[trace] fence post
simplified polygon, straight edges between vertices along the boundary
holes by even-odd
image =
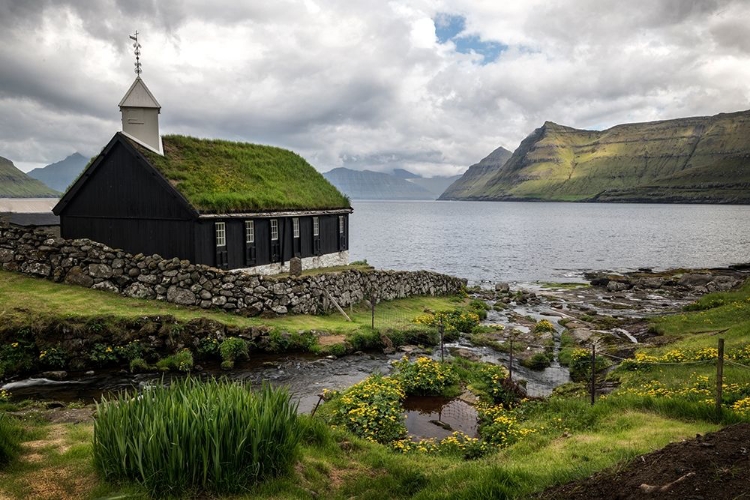
[[[511,333],[510,342],[510,347],[509,368],[509,373],[508,378],[511,382],[512,380],[512,374],[513,366],[512,368],[513,360],[513,337]]]
[[[591,366],[591,405],[595,405],[595,366],[596,354],[595,345],[596,344],[592,343]]]
[[[439,322],[438,330],[439,330],[440,339],[441,359],[441,363],[444,363],[444,327],[442,317]]]
[[[376,297],[374,293],[371,296],[370,305],[371,303],[371,327],[374,332],[375,326],[375,315],[376,301]]]
[[[724,339],[719,337],[718,342],[717,374],[716,408],[719,418],[722,414],[723,382],[724,347]]]

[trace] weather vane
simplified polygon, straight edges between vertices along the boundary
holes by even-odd
[[[129,35],[129,38],[134,41],[133,48],[134,46],[134,51],[136,58],[136,62],[134,63],[135,67],[135,72],[139,78],[142,71],[141,64],[139,60],[141,44],[138,41],[138,33],[137,29],[134,35]]]

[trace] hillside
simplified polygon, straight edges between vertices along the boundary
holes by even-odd
[[[560,201],[715,203],[750,203],[750,110],[707,117],[696,117],[645,123],[619,125],[603,131],[579,130],[548,122],[525,138],[508,161],[489,178],[485,186],[468,190],[458,199],[475,200],[537,200]]]
[[[26,174],[16,168],[12,162],[6,158],[0,157],[0,198],[37,198],[58,197],[60,193],[46,186],[40,181],[31,178]]]
[[[478,163],[470,166],[468,170],[459,178],[446,188],[438,199],[443,200],[457,200],[462,199],[483,188],[487,182],[504,164],[510,157],[512,153],[503,147],[499,147]]]
[[[47,186],[57,191],[64,192],[82,172],[89,160],[77,152],[62,160],[42,168],[38,168],[31,170],[26,174],[30,177],[39,180]]]
[[[322,174],[325,178],[351,199],[368,200],[434,200],[437,196],[428,190],[403,178],[388,174],[365,170],[357,171],[341,167]]]

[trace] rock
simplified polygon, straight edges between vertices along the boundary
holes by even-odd
[[[66,283],[85,287],[90,288],[94,283],[94,279],[83,271],[79,266],[73,266],[68,272],[64,280]]]
[[[42,377],[58,381],[65,380],[68,376],[68,372],[60,370],[58,371],[46,371],[41,373]]]
[[[481,360],[481,356],[474,352],[469,349],[463,348],[452,348],[450,351],[454,356],[466,359],[472,361],[477,362]]]
[[[274,312],[277,314],[287,314],[288,312],[288,310],[286,306],[278,305],[280,306],[272,307],[273,312]]]
[[[88,267],[88,273],[91,277],[96,278],[108,279],[112,277],[112,268],[105,264],[90,264]]]
[[[2,248],[0,248],[0,263],[7,263],[13,261],[15,252],[13,250]]]
[[[211,301],[212,305],[217,306],[222,306],[226,304],[228,299],[224,296],[219,295],[221,296],[212,297],[214,298]]]
[[[141,283],[133,283],[125,289],[122,293],[128,297],[142,299],[146,299],[155,297],[155,293],[148,287]]]
[[[711,274],[697,273],[686,273],[679,279],[678,284],[684,286],[693,288],[698,287],[704,287],[715,278]]]
[[[34,262],[29,264],[24,271],[27,273],[45,277],[49,276],[51,272],[51,267],[50,265],[38,262]]]
[[[496,283],[495,286],[495,291],[498,292],[507,293],[510,291],[510,287],[508,283],[502,282],[500,283]]]
[[[629,284],[617,281],[609,281],[606,286],[608,291],[613,292],[623,291],[629,289],[630,285]]]
[[[177,286],[171,286],[167,291],[167,301],[170,302],[182,305],[194,305],[196,301],[196,297],[194,293],[188,290],[176,287]]]
[[[292,257],[289,262],[289,271],[290,275],[295,276],[300,276],[302,273],[302,263],[301,259],[297,257]]]
[[[94,289],[106,291],[111,292],[119,293],[119,289],[116,285],[109,281],[105,280],[92,286],[91,288]]]

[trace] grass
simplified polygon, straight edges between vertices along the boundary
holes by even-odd
[[[4,158],[0,157],[0,198],[55,198],[60,196],[60,193],[48,187],[40,181],[30,177],[15,167],[12,162]]]
[[[288,392],[265,385],[256,394],[241,384],[211,380],[204,382],[189,378],[174,382],[169,387],[157,386],[138,395],[125,393],[114,399],[98,404],[93,439],[93,459],[95,467],[109,480],[131,480],[143,485],[153,496],[160,497],[193,491],[231,493],[244,491],[257,482],[288,472],[296,456],[295,450],[300,437],[295,404],[291,404]]]
[[[185,198],[202,213],[217,213],[271,210],[296,210],[350,208],[350,201],[343,195],[306,161],[298,155],[290,151],[275,147],[219,140],[209,140],[173,135],[163,136],[164,156],[158,155],[134,144],[156,169],[160,171]]]
[[[271,319],[249,318],[219,311],[183,307],[163,302],[125,298],[115,294],[52,282],[5,271],[0,271],[0,322],[24,323],[46,317],[83,319],[107,317],[130,319],[146,316],[172,315],[179,321],[185,322],[200,318],[210,319],[226,325],[244,328],[263,325],[291,331],[314,330],[346,334],[371,325],[371,310],[365,304],[346,310],[352,321],[348,322],[339,313],[317,316],[298,316],[290,315]],[[407,328],[413,326],[412,320],[426,309],[439,310],[456,308],[457,303],[455,297],[432,297],[424,296],[382,302],[377,305],[378,318],[387,318],[387,325],[391,328]]]

